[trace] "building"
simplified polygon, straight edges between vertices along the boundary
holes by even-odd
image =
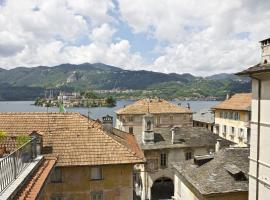
[[[192,111],[187,108],[178,106],[172,103],[158,98],[153,99],[142,99],[132,104],[120,109],[116,111],[116,123],[115,127],[124,131],[132,133],[142,133],[143,121],[143,116],[148,113],[152,114],[154,118],[154,122],[153,124],[154,128],[170,127],[177,126],[181,127],[186,126],[192,126]]]
[[[152,139],[150,142],[149,138],[144,135],[136,134],[135,135],[140,146],[143,151],[146,158],[146,165],[137,166],[136,189],[137,194],[142,199],[168,199],[173,196],[174,186],[174,172],[171,163],[193,159],[195,155],[204,155],[214,152],[218,143],[220,148],[231,145],[232,143],[221,138],[205,128],[201,127],[185,127],[181,128],[175,127],[170,131],[161,128],[157,129],[151,133],[149,130],[145,130],[145,134],[152,134]]]
[[[270,193],[270,155],[269,157],[270,149],[270,139],[269,135],[270,129],[270,66],[270,38],[260,42],[262,50],[261,62],[260,63],[241,72],[237,75],[243,75],[248,76],[252,78],[252,106],[251,129],[250,155],[249,186],[249,200],[265,200],[269,199]]]
[[[81,200],[90,199],[97,200],[101,199],[108,200],[124,200],[133,198],[133,169],[134,165],[145,161],[144,156],[138,145],[134,136],[124,132],[119,133],[113,130],[107,131],[108,125],[104,129],[100,123],[76,113],[0,113],[0,129],[6,132],[12,136],[26,135],[30,133],[36,134],[41,142],[40,150],[43,155],[50,155],[57,156],[58,160],[40,199],[48,200],[55,199],[66,199]]]
[[[215,119],[213,111],[210,109],[203,109],[193,114],[193,126],[196,127],[204,127],[213,132],[214,131],[214,127]]]
[[[212,155],[198,156],[191,160],[173,164],[175,171],[175,182],[174,199],[177,200],[192,200],[190,199],[199,200],[248,200],[248,175],[249,163],[248,159],[249,153],[249,148],[227,148],[222,150],[221,150]]]
[[[3,135],[2,136],[3,132],[1,132],[0,147],[1,154],[0,155],[0,200],[31,200],[38,199],[44,188],[57,160],[57,157],[48,156],[44,156],[39,154],[38,149],[39,141],[32,135],[26,138]]]
[[[214,133],[215,133],[222,137],[232,141],[236,143],[241,146],[247,146],[250,142],[250,128],[251,106],[251,93],[238,93],[236,94],[217,105],[212,108],[215,114],[215,124]]]

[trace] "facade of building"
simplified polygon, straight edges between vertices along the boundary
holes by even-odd
[[[262,53],[261,61],[260,63],[241,72],[237,75],[243,75],[252,77],[252,106],[251,129],[250,155],[249,186],[249,200],[265,200],[269,199],[270,193],[270,155],[269,157],[270,149],[270,138],[269,136],[270,130],[270,67],[270,38],[265,40],[261,41]]]
[[[135,191],[137,199],[145,200],[150,199],[169,199],[173,196],[174,186],[174,172],[171,163],[192,159],[196,155],[204,155],[215,151],[216,144],[219,136],[214,134],[210,131],[203,127],[192,127],[192,112],[188,109],[179,107],[164,100],[156,99],[152,100],[141,100],[131,105],[117,111],[117,120],[116,127],[123,130],[127,130],[128,127],[133,126],[133,133],[145,155],[146,161],[146,165],[136,165],[135,169],[136,173],[135,180]],[[221,139],[220,147],[228,145],[233,143]],[[129,117],[134,118],[127,122],[122,119],[128,119]],[[170,121],[170,116],[172,116],[172,121]],[[160,120],[156,117],[160,117]]]
[[[223,149],[211,155],[198,156],[191,160],[179,163],[174,163],[173,166],[175,170],[175,175],[174,179],[175,181],[174,200],[187,200],[191,199],[198,200],[248,200],[248,175],[249,163],[248,159],[249,153],[249,148],[242,148],[229,148]]]
[[[214,133],[218,134],[219,136],[232,141],[236,143],[240,146],[245,146],[249,145],[250,141],[250,128],[251,106],[251,93],[238,93],[227,99],[216,106],[212,108],[215,114],[215,122]]]
[[[143,124],[143,116],[148,113],[152,114],[154,118],[154,122],[153,124],[154,128],[162,128],[162,127],[166,128],[176,126],[182,127],[187,126],[192,126],[192,113],[190,109],[183,107],[178,106],[174,104],[159,98],[153,99],[142,99],[132,104],[120,109],[116,111],[116,123],[115,127],[124,131],[132,133],[142,133],[143,129],[142,130]]]
[[[210,109],[203,109],[193,114],[193,126],[196,127],[204,127],[213,132],[214,130],[214,126],[215,120],[213,111]]]
[[[133,198],[133,168],[135,164],[144,163],[144,156],[138,145],[134,136],[125,132],[107,131],[108,125],[104,128],[101,123],[85,117],[77,113],[0,113],[0,130],[3,130],[11,135],[25,135],[35,132],[39,134],[42,142],[41,151],[43,155],[55,155],[58,159],[50,178],[49,182],[44,189],[41,199],[47,200],[56,199],[64,199],[83,200],[87,199],[94,200],[124,200]]]

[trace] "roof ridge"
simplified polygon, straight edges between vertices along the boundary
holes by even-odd
[[[140,157],[139,157],[136,152],[132,152],[134,151],[130,149],[132,148],[129,148],[123,144],[122,144],[116,140],[111,136],[108,134],[109,133],[101,129],[98,129],[98,131],[102,133],[111,139],[120,146],[123,147],[130,153],[134,156],[140,159],[144,159]]]

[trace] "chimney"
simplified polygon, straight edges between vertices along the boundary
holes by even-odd
[[[226,98],[226,100],[230,99],[230,95],[231,94],[227,93]]]
[[[221,138],[217,138],[215,146],[215,152],[218,152],[221,148],[221,144],[220,143],[222,139]]]
[[[113,117],[109,115],[105,115],[107,116],[102,117],[102,125],[103,129],[109,132],[111,132],[113,128]]]
[[[270,62],[270,38],[260,41],[262,50],[261,59],[261,64],[269,64]]]
[[[189,103],[187,103],[187,107],[190,111],[190,107],[191,108]]]
[[[148,113],[147,114],[143,116],[143,124],[142,139],[144,144],[147,143],[154,143],[154,118],[152,114]]]
[[[171,130],[171,143],[174,144],[175,136],[175,128],[174,126]]]

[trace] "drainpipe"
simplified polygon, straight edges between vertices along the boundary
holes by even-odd
[[[260,137],[261,125],[260,127],[261,118],[260,113],[261,115],[261,80],[257,78],[250,76],[253,78],[258,81],[258,111],[257,116],[258,114],[257,129],[257,148],[256,165],[256,200],[259,200],[259,166],[260,150]]]

